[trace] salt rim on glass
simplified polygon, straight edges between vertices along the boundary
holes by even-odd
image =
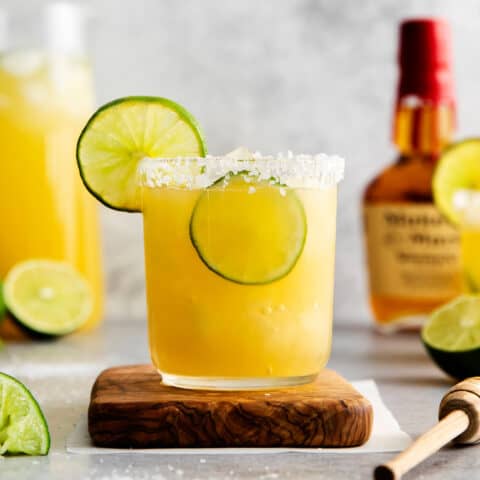
[[[242,173],[246,173],[246,180],[253,177],[257,181],[269,181],[273,183],[292,188],[326,188],[337,184],[344,178],[344,159],[336,155],[329,155],[321,153],[312,155],[305,154],[281,153],[265,156],[258,152],[245,154],[242,148],[238,150],[223,156],[160,158],[143,158],[138,168],[138,180],[140,185],[152,188],[166,186],[172,188],[195,189],[207,188],[220,179],[224,177],[228,183],[228,176]]]

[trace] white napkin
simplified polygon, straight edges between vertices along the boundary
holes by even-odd
[[[360,447],[338,448],[292,448],[288,447],[256,448],[166,448],[136,449],[100,448],[92,445],[88,432],[86,416],[82,416],[73,431],[68,437],[66,447],[68,452],[79,454],[111,454],[139,452],[145,454],[198,454],[202,455],[217,454],[264,454],[294,452],[317,453],[357,453],[394,452],[404,450],[411,442],[411,437],[402,430],[391,412],[385,405],[373,380],[351,382],[354,388],[370,401],[373,407],[374,417],[372,432],[369,441]]]

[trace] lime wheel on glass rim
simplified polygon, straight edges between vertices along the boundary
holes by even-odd
[[[206,153],[205,141],[195,118],[183,107],[171,100],[159,97],[133,96],[118,99],[107,104],[98,109],[83,128],[77,143],[77,162],[84,185],[100,202],[111,208],[124,211],[137,212],[141,210],[140,188],[137,176],[138,165],[143,158],[203,157]]]
[[[44,259],[33,259],[18,264],[9,271],[4,281],[3,288],[4,301],[9,315],[18,325],[32,335],[42,337],[53,337],[71,333],[85,324],[91,314],[93,306],[92,293],[88,282],[70,265],[64,262]]]
[[[480,375],[480,297],[473,295],[463,295],[434,311],[422,329],[421,338],[430,356],[441,369],[454,378],[462,379],[467,377]]]
[[[46,455],[50,448],[50,435],[47,422],[38,403],[29,390],[18,380],[0,371],[0,455],[7,453],[11,454]]]

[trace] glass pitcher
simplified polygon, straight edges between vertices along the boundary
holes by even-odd
[[[95,307],[86,327],[95,326],[101,318],[103,295],[99,230],[96,204],[81,184],[75,159],[76,141],[82,127],[92,112],[94,104],[91,68],[85,53],[84,37],[85,17],[83,9],[78,5],[66,3],[52,3],[44,9],[41,16],[32,16],[31,25],[19,25],[5,13],[0,18],[0,138],[1,151],[0,198],[0,215],[2,226],[0,237],[0,277],[3,278],[11,267],[20,261],[32,258],[48,258],[68,261],[90,281],[95,300]],[[1,333],[8,337],[8,322],[4,322]]]

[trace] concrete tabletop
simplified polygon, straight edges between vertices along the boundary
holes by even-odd
[[[353,455],[331,454],[226,455],[205,456],[197,455],[172,455],[165,456],[128,453],[117,455],[75,455],[66,453],[65,442],[79,416],[87,410],[90,388],[97,374],[105,367],[122,364],[148,362],[148,354],[145,328],[142,322],[111,321],[95,332],[69,337],[53,343],[10,344],[0,352],[0,369],[24,381],[40,401],[48,420],[52,436],[52,447],[48,457],[0,457],[0,480],[120,480],[139,479],[144,480],[289,479],[372,479],[372,471],[375,465],[390,458],[391,454],[363,454]],[[440,399],[452,383],[430,362],[416,334],[390,337],[375,334],[368,325],[345,321],[336,323],[332,356],[329,366],[351,380],[372,378],[376,380],[383,398],[405,431],[415,437],[434,423]],[[418,479],[453,479],[476,478],[480,464],[480,447],[447,448],[425,462],[405,478]]]

